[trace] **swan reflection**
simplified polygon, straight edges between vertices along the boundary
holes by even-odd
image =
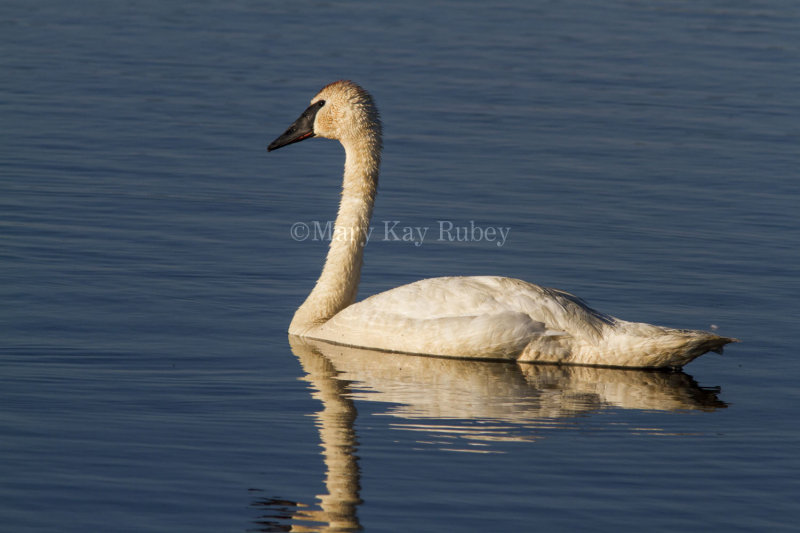
[[[326,468],[326,494],[319,496],[319,509],[282,502],[279,514],[273,499],[261,500],[260,506],[273,508],[272,519],[280,517],[291,521],[291,531],[351,531],[360,529],[356,511],[360,502],[359,469],[354,425],[357,413],[355,401],[386,404],[379,414],[397,419],[390,425],[399,430],[416,432],[419,443],[431,443],[445,449],[478,452],[496,452],[497,441],[530,441],[541,437],[543,432],[571,424],[582,417],[607,408],[668,411],[687,410],[712,411],[727,406],[717,398],[718,388],[702,388],[686,373],[614,369],[593,367],[516,364],[403,355],[337,345],[290,336],[290,345],[305,372],[314,397],[322,402],[322,410],[316,414]],[[276,521],[260,522],[265,531],[287,530],[285,525],[272,529]],[[661,434],[659,429],[648,429],[653,434]],[[637,427],[632,432],[644,431]]]

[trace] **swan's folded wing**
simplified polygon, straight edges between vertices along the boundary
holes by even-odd
[[[342,344],[366,347],[396,352],[457,357],[515,359],[528,343],[537,336],[558,335],[562,333],[549,331],[543,323],[533,321],[527,314],[510,311],[493,314],[431,318],[412,318],[387,311],[362,313],[355,304],[334,317],[315,333],[314,337]]]
[[[458,357],[515,359],[532,340],[538,337],[565,336],[564,332],[553,328],[513,305],[498,298],[494,286],[495,278],[434,278],[399,287],[366,299],[345,309],[314,331],[313,337],[343,344],[401,352]]]

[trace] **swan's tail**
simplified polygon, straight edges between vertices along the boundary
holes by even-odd
[[[652,356],[656,367],[682,367],[701,355],[710,352],[722,354],[726,344],[740,341],[737,339],[720,336],[710,332],[693,330],[678,330],[665,328],[665,333],[655,342]]]
[[[710,351],[720,354],[723,354],[725,344],[731,343],[740,342],[739,339],[719,336],[711,334],[708,334],[712,336],[706,341],[705,350],[703,353]]]
[[[709,332],[689,330],[673,330],[675,336],[685,340],[685,344],[681,345],[678,351],[683,351],[688,356],[693,356],[692,359],[708,352],[723,353],[724,345],[735,342],[740,342],[738,339],[720,336]]]
[[[619,321],[615,326],[616,331],[606,338],[606,349],[615,352],[616,358],[623,362],[623,366],[635,366],[657,368],[671,367],[676,368],[682,367],[698,357],[708,352],[723,353],[723,349],[726,344],[740,341],[738,339],[720,336],[706,331],[672,329],[646,324]]]

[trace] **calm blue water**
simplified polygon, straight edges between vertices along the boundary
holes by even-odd
[[[800,9],[795,2],[475,2],[331,3],[11,1],[0,4],[0,521],[6,531],[279,531],[294,526],[369,531],[674,530],[776,531],[794,529],[800,485],[796,331],[800,234],[797,216],[800,125]],[[716,331],[743,339],[723,356],[706,355],[677,374],[456,362],[289,344],[285,328],[319,273],[327,242],[290,237],[292,224],[323,224],[335,215],[343,153],[332,141],[313,140],[267,155],[264,147],[293,121],[320,87],[340,78],[353,78],[373,93],[383,115],[386,149],[373,238],[367,249],[361,296],[424,277],[459,274],[502,274],[564,289],[621,318]],[[457,227],[509,228],[506,241],[438,239],[439,220]],[[386,238],[385,223],[430,230],[421,246]]]

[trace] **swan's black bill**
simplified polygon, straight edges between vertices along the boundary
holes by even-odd
[[[309,106],[293,124],[280,136],[276,139],[268,146],[267,150],[271,151],[284,146],[301,141],[314,136],[313,127],[316,115],[320,108],[325,104],[325,100],[320,100]]]

